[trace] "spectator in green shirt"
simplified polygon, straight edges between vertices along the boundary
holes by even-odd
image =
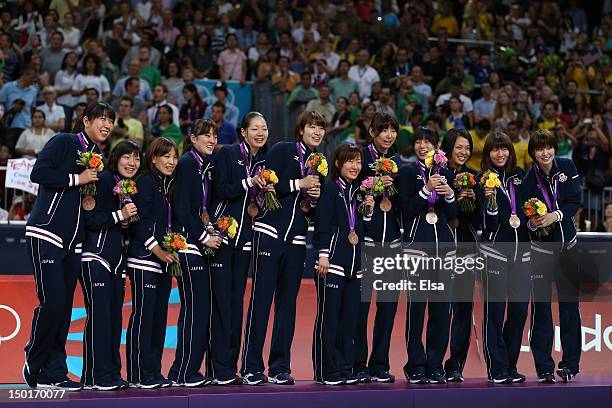
[[[161,74],[158,68],[157,68],[149,64],[150,54],[150,48],[146,46],[143,46],[139,48],[138,58],[141,65],[141,69],[139,73],[139,77],[147,81],[150,87],[150,89],[154,89],[156,85],[161,84]]]

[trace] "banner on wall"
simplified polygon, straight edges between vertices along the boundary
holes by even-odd
[[[238,110],[238,124],[240,124],[244,115],[250,111],[252,106],[252,82],[247,82],[242,85],[237,81],[226,81],[225,84],[228,91],[227,100],[229,105],[235,106]],[[221,82],[215,80],[196,80],[193,82],[206,88],[203,97],[204,101],[210,106],[216,102],[216,98],[212,89]]]
[[[33,167],[36,161],[35,159],[30,159],[22,158],[20,159],[12,159],[8,160],[6,177],[5,182],[5,187],[18,189],[32,194],[37,195],[38,189],[38,184],[30,182],[30,175]]]

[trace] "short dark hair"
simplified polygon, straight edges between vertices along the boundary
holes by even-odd
[[[100,60],[96,55],[92,54],[89,54],[85,56],[83,63],[83,72],[86,73],[88,72],[86,70],[87,62],[91,60],[95,63],[94,75],[99,76],[101,75],[102,69]]]
[[[222,112],[225,113],[226,109],[226,107],[222,102],[218,101],[212,105],[212,108],[219,107],[217,108],[221,108]]]
[[[129,86],[131,86],[132,83],[136,81],[139,83],[140,83],[140,79],[136,77],[128,77],[124,83],[124,89],[127,90]]]
[[[555,136],[550,130],[544,129],[537,129],[531,136],[528,145],[528,153],[532,160],[536,163],[535,154],[535,150],[544,148],[548,147],[553,148],[556,152],[558,148],[558,144],[557,140]]]
[[[128,101],[133,108],[134,104],[134,101],[132,97],[126,95],[122,97],[121,97],[120,101]]]
[[[399,134],[399,124],[396,118],[386,113],[377,112],[374,116],[368,130],[372,132],[375,136],[375,137],[385,130],[390,128],[395,130]]]
[[[131,155],[136,155],[142,159],[140,149],[138,145],[134,142],[130,140],[124,140],[119,143],[115,146],[111,152],[108,162],[108,167],[109,171],[115,174],[118,174],[118,163],[121,157],[126,154]],[[137,174],[141,171],[139,167]]]
[[[502,132],[496,131],[491,134],[486,140],[483,148],[483,152],[481,164],[481,171],[483,172],[490,170],[494,167],[491,160],[490,155],[491,151],[495,148],[506,148],[509,152],[509,156],[504,170],[507,174],[511,174],[516,168],[517,161],[514,146],[509,136]]]
[[[317,112],[313,111],[303,111],[299,116],[297,120],[296,125],[294,129],[294,136],[296,141],[302,141],[303,136],[301,132],[303,131],[306,126],[311,125],[321,126],[321,127],[325,128],[327,124],[325,117],[321,114]]]
[[[442,140],[440,148],[446,155],[450,159],[453,150],[457,140],[460,136],[468,140],[470,151],[470,159],[473,149],[473,142],[472,138],[470,134],[466,129],[462,128],[451,128],[446,134]]]
[[[363,163],[363,155],[360,147],[353,143],[343,143],[335,150],[334,155],[332,160],[331,173],[331,179],[336,180],[340,178],[341,174],[341,169],[344,164],[348,161],[352,159],[359,158]]]
[[[178,148],[175,142],[165,137],[157,137],[150,143],[147,149],[145,159],[145,164],[147,172],[154,175],[158,178],[164,178],[161,174],[155,167],[153,163],[153,158],[163,156],[168,153],[173,149],[178,157]]]
[[[413,135],[412,142],[413,149],[417,140],[426,140],[430,142],[433,146],[437,146],[439,141],[438,136],[434,130],[428,127],[422,126],[416,129]]]

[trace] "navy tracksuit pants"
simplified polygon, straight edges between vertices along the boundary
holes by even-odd
[[[198,375],[203,362],[205,353],[209,347],[209,343],[211,303],[209,266],[207,260],[200,255],[189,253],[179,252],[179,259],[182,272],[182,276],[176,277],[181,304],[177,326],[177,344],[175,358],[168,375],[168,379],[180,383],[188,382],[191,377]]]
[[[360,372],[367,371],[373,376],[389,371],[390,367],[389,358],[389,352],[393,326],[397,308],[397,300],[399,296],[399,290],[392,294],[395,299],[385,299],[385,301],[376,300],[376,313],[373,331],[372,349],[368,363],[368,339],[367,332],[368,318],[373,288],[372,285],[363,285],[362,290],[358,314],[357,328],[354,343],[355,353],[353,371],[356,374]]]
[[[555,365],[551,355],[553,345],[554,331],[550,298],[552,282],[556,282],[559,313],[560,333],[563,356],[558,365],[559,368],[567,368],[574,374],[578,373],[582,342],[581,333],[581,322],[579,310],[579,304],[580,268],[578,262],[578,255],[575,249],[558,253],[545,254],[532,250],[533,264],[532,279],[534,300],[532,304],[531,315],[532,327],[531,332],[530,345],[535,361],[537,374],[553,373]]]
[[[127,380],[132,383],[157,380],[161,373],[161,363],[165,339],[169,296],[172,284],[172,278],[170,274],[153,272],[135,268],[129,268],[132,298],[132,309],[127,332]]]
[[[453,280],[453,291],[454,295],[451,306],[452,316],[450,338],[450,356],[446,361],[444,367],[445,373],[462,372],[466,362],[469,350],[472,324],[473,302],[469,301],[473,296],[476,274],[475,270],[467,270],[460,274],[455,274]],[[465,257],[476,255],[468,255],[461,255]]]
[[[484,307],[483,339],[484,355],[487,366],[487,374],[490,379],[508,376],[515,372],[519,357],[524,328],[528,310],[531,288],[529,269],[529,255],[519,253],[515,262],[502,260],[487,255],[485,262],[485,272],[483,277]]]
[[[361,295],[361,280],[356,278],[349,278],[328,272],[324,277],[315,276],[315,281],[317,293],[317,314],[313,336],[312,356],[314,369],[314,379],[318,382],[342,380],[348,372],[352,371],[354,364],[354,338],[356,331]]]
[[[408,293],[408,301],[406,329],[405,333],[407,348],[408,360],[404,367],[404,372],[410,375],[418,374],[429,375],[443,372],[443,360],[449,343],[449,329],[451,313],[450,294],[452,287],[452,271],[424,270],[422,269],[409,275],[408,279],[419,287],[421,280],[428,280],[435,283],[444,283],[444,291],[421,290]],[[426,307],[428,312],[426,335],[426,344],[423,345],[422,337],[425,321],[425,313]]]
[[[82,262],[80,281],[83,292],[87,315],[83,343],[83,367],[81,382],[86,385],[95,385],[108,384],[121,378],[121,362],[120,349],[122,329],[122,312],[125,290],[125,278],[120,274],[113,274],[98,261]]]
[[[27,249],[30,253],[35,280],[36,292],[40,304],[34,310],[30,339],[24,349],[26,353],[26,361],[32,374],[38,373],[38,383],[57,383],[67,379],[66,351],[65,346],[70,324],[73,298],[81,265],[81,254],[62,249],[46,241],[31,237],[27,237]]]
[[[249,308],[245,324],[245,337],[244,342],[241,373],[245,375],[251,373],[259,373],[264,371],[264,364],[262,355],[272,301],[274,297],[275,310],[270,353],[268,360],[268,372],[270,376],[275,376],[281,373],[290,373],[290,355],[295,326],[296,302],[303,273],[306,249],[304,245],[289,244],[259,232],[255,231],[253,238],[253,264],[252,287]]]
[[[210,354],[207,360],[207,375],[220,380],[228,380],[235,377],[237,370],[237,366],[241,343],[244,301],[244,295],[251,258],[251,252],[239,249],[223,244],[210,260],[212,303],[211,331],[210,336]]]

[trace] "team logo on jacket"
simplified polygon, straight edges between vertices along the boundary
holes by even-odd
[[[242,160],[239,160],[237,161],[238,165],[243,166],[244,166],[244,164]]]
[[[560,173],[559,177],[559,181],[562,182],[563,182],[567,181],[567,177],[564,173]]]
[[[423,177],[420,175],[418,175],[416,176],[418,180],[423,180]]]
[[[513,181],[513,182],[515,185],[519,185],[522,184],[522,180],[518,178],[515,178]]]

